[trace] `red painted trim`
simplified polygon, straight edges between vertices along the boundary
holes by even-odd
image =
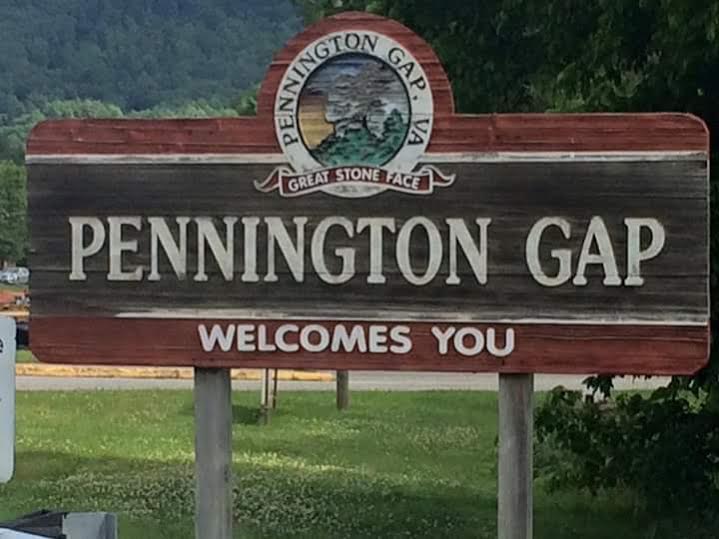
[[[708,152],[709,139],[705,124],[699,119],[690,115],[665,113],[667,114],[519,115],[450,116],[437,118],[428,153],[461,152],[487,152],[608,151],[685,151]],[[281,152],[276,141],[271,121],[258,118],[226,118],[199,120],[54,120],[40,123],[31,131],[27,146],[27,156],[68,154],[111,155],[140,154],[277,154]]]
[[[222,153],[227,154],[258,153],[281,153],[276,141],[271,119],[240,118],[177,120],[52,120],[39,123],[30,133],[27,146],[27,155],[68,154],[181,154]]]
[[[516,333],[516,350],[506,359],[497,359],[483,353],[476,359],[453,354],[441,356],[436,351],[436,339],[429,333],[433,323],[407,323],[412,329],[414,349],[407,355],[344,353],[258,353],[220,352],[207,359],[201,351],[197,330],[198,324],[265,323],[271,333],[279,324],[292,323],[300,326],[319,323],[314,321],[271,321],[91,318],[87,317],[32,318],[30,329],[31,348],[41,361],[62,363],[236,367],[261,367],[327,369],[492,372],[516,373],[523,372],[582,374],[644,374],[667,375],[693,374],[708,361],[709,327],[613,325],[512,325]],[[507,325],[472,324],[479,329],[494,327],[501,336]],[[334,323],[329,321],[321,323],[330,328]],[[356,322],[340,322],[349,327]],[[438,323],[443,328],[452,324]]]

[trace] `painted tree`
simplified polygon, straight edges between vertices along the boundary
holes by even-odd
[[[403,108],[404,116],[408,117],[406,98],[401,82],[387,66],[371,60],[363,64],[356,73],[342,73],[337,75],[326,88],[317,88],[325,92],[327,97],[325,115],[327,121],[335,126],[335,132],[339,135],[343,135],[345,131],[366,128],[376,136],[380,138],[383,134],[385,118],[397,107]]]

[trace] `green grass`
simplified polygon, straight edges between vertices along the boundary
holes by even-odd
[[[236,537],[258,538],[305,537],[357,537],[496,538],[496,395],[478,392],[354,393],[350,412],[337,413],[332,393],[280,393],[279,409],[270,426],[257,426],[257,392],[234,393],[234,452]],[[43,508],[76,511],[108,510],[120,513],[121,539],[186,538],[193,537],[193,405],[190,391],[131,392],[18,393],[17,473],[14,481],[0,489],[0,520]],[[595,499],[573,492],[547,493],[539,482],[536,493],[535,538],[541,539],[649,538],[650,523],[633,512],[630,497],[613,495]],[[659,529],[653,538],[685,538]]]
[[[27,289],[29,285],[25,284],[19,285],[4,283],[0,283],[0,291],[20,292]]]
[[[16,363],[33,363],[37,361],[33,354],[28,349],[24,349],[20,350],[17,350],[16,355]]]

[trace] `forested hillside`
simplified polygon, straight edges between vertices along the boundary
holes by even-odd
[[[0,260],[23,261],[27,250],[25,169],[23,165],[25,141],[31,127],[46,118],[81,117],[194,117],[223,116],[252,113],[256,89],[275,51],[304,25],[300,9],[290,0],[0,0]]]
[[[147,109],[158,105],[202,98],[229,100],[260,80],[274,50],[302,26],[301,15],[289,0],[3,0],[0,14],[0,115],[15,117],[50,99],[90,98],[114,104],[125,110]]]

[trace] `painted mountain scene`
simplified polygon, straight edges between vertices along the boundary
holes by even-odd
[[[314,72],[303,89],[299,102],[300,130],[306,146],[315,160],[325,166],[354,165],[368,165],[381,166],[392,160],[404,143],[409,128],[410,112],[409,98],[400,78],[386,63],[367,55],[357,54],[347,54],[330,61]]]

